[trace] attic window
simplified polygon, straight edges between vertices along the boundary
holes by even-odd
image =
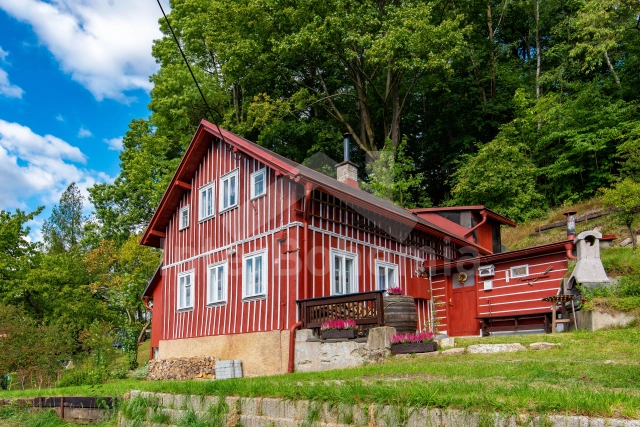
[[[199,203],[200,207],[199,220],[202,221],[211,217],[214,216],[214,181],[204,186],[199,189],[200,198]]]
[[[266,194],[266,172],[265,167],[251,174],[251,199],[254,199]]]
[[[180,209],[179,220],[179,230],[181,230],[186,229],[189,225],[189,205],[186,206]]]
[[[238,205],[238,168],[220,178],[220,211],[228,210]]]

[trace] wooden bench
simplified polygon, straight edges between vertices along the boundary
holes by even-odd
[[[493,332],[514,332],[534,330],[543,330],[547,333],[550,333],[551,317],[551,312],[545,312],[541,313],[534,313],[498,316],[475,317],[482,322],[482,336],[488,336]]]

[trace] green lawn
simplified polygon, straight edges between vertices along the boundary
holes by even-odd
[[[538,341],[556,342],[562,345],[552,350],[486,355],[464,355],[402,359],[391,358],[381,365],[369,365],[358,368],[315,373],[219,381],[144,381],[122,380],[91,387],[73,387],[57,389],[2,392],[0,397],[52,395],[121,395],[131,389],[191,394],[262,396],[354,403],[378,403],[405,406],[451,407],[483,411],[496,411],[506,413],[553,413],[632,418],[640,418],[640,327],[586,333],[582,331],[553,335],[528,335],[490,338],[458,339],[458,345],[465,346],[477,343],[499,343],[518,342],[524,345]]]

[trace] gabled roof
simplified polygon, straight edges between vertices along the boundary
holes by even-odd
[[[184,192],[190,190],[193,177],[214,138],[223,138],[235,151],[239,151],[263,163],[280,174],[298,180],[311,183],[314,187],[334,196],[349,204],[387,217],[393,220],[443,238],[448,237],[453,243],[463,246],[470,246],[482,254],[490,253],[485,248],[462,239],[458,236],[423,219],[402,208],[362,190],[340,182],[335,179],[290,160],[226,130],[217,127],[206,120],[202,120],[180,164],[150,221],[141,240],[141,244],[160,248],[160,239],[165,237],[165,230],[175,213]]]
[[[512,227],[516,227],[516,223],[510,219],[488,208],[483,205],[477,205],[473,206],[458,206],[444,207],[424,208],[410,209],[409,211],[415,214],[426,213],[454,212],[463,211],[474,211],[479,213],[486,212],[489,217],[505,225],[508,225]]]

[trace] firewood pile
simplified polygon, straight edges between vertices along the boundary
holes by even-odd
[[[150,360],[147,378],[151,380],[177,380],[200,379],[215,379],[215,365],[217,358],[210,356],[204,356],[206,357],[177,358]]]

